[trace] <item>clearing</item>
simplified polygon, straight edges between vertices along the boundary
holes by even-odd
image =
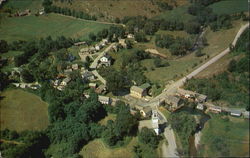
[[[1,95],[2,99],[0,101],[1,105],[0,103],[1,130],[7,128],[11,130],[21,131],[26,130],[40,130],[45,129],[48,125],[49,124],[47,107],[48,105],[37,96],[31,93],[18,89],[8,89],[10,90],[5,90]]]
[[[80,155],[84,156],[86,158],[124,158],[132,158],[134,157],[133,150],[133,146],[137,144],[137,138],[132,138],[132,140],[126,145],[122,147],[116,148],[109,148],[103,143],[101,139],[96,139],[90,142],[86,145],[83,148],[80,152]]]
[[[51,13],[51,14],[39,16],[37,17],[32,15],[23,17],[5,17],[1,20],[0,27],[0,35],[1,39],[8,41],[8,42],[18,40],[31,40],[38,39],[42,37],[52,36],[52,37],[62,36],[75,38],[84,39],[88,38],[88,34],[91,32],[97,32],[105,28],[107,28],[111,25],[105,24],[101,24],[89,21],[86,21],[56,14]]]

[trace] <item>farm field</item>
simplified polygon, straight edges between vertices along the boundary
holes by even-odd
[[[221,1],[213,4],[209,6],[209,7],[213,9],[213,13],[214,12],[217,14],[231,14],[238,13],[244,11],[242,12],[247,12],[248,10],[248,0],[223,0],[225,1]]]
[[[21,131],[26,130],[40,130],[44,129],[49,125],[47,107],[48,105],[37,96],[28,92],[18,89],[10,89],[5,91],[0,95],[4,97],[0,100],[0,104],[1,130],[7,128],[11,130]]]
[[[1,39],[8,41],[8,42],[16,40],[31,40],[38,39],[43,37],[52,36],[52,37],[63,36],[82,39],[87,39],[89,32],[96,32],[102,30],[103,28],[107,28],[111,25],[105,24],[101,24],[82,20],[64,16],[57,14],[51,14],[36,17],[32,15],[31,16],[19,17],[13,18],[5,17],[0,24],[0,35]]]
[[[133,146],[137,144],[137,138],[132,138],[132,140],[126,146],[118,148],[107,148],[101,139],[96,139],[90,142],[86,145],[83,148],[80,152],[79,154],[85,157],[86,158],[124,158],[132,158],[134,157],[133,150]]]
[[[242,157],[246,156],[246,158],[249,154],[249,123],[247,120],[243,120],[239,118],[224,116],[212,115],[212,118],[206,123],[204,128],[202,132],[201,143],[201,153],[198,153],[205,157],[224,156],[231,156]]]

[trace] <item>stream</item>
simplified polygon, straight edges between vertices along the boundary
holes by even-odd
[[[206,114],[202,111],[185,106],[185,107],[182,108],[176,111],[176,112],[185,111],[193,115],[200,116],[199,122],[197,126],[196,130],[189,138],[189,156],[192,157],[196,157],[197,155],[197,150],[195,144],[195,134],[201,131],[203,128],[205,124],[210,118],[210,116]]]

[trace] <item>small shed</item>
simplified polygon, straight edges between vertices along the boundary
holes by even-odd
[[[196,108],[199,110],[204,110],[204,105],[200,103],[199,102]]]
[[[98,86],[97,85],[96,83],[89,83],[89,87],[91,88],[95,88],[94,89]]]
[[[197,101],[201,103],[206,102],[207,98],[207,96],[202,94],[197,94]]]
[[[230,113],[230,115],[240,117],[241,115],[242,114],[240,110],[231,110]]]

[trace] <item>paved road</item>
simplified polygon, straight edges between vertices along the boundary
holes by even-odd
[[[162,156],[165,157],[169,157],[173,158],[175,157],[179,157],[176,149],[177,149],[176,141],[175,140],[175,136],[173,130],[171,128],[170,124],[168,124],[166,117],[159,111],[158,110],[158,114],[165,120],[163,121],[167,123],[167,127],[164,129],[164,133],[163,133],[168,142],[168,144],[167,146],[164,142],[162,145]]]
[[[97,58],[95,58],[95,60],[91,63],[90,68],[92,69],[96,69],[98,64],[99,59],[107,52],[115,45],[115,43],[111,43],[113,44],[109,44],[111,45],[109,46],[103,51],[99,54]]]
[[[106,80],[98,73],[96,69],[98,64],[99,59],[107,52],[115,45],[115,43],[111,43],[110,46],[109,46],[103,51],[99,54],[97,58],[96,57],[92,63],[91,62],[90,68],[95,70],[92,71],[92,72],[98,79],[99,80],[105,85],[106,85]]]

